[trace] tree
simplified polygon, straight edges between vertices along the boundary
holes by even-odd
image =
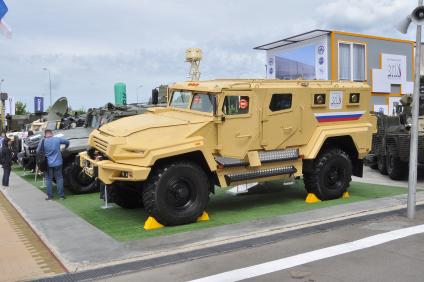
[[[17,101],[15,105],[15,114],[18,115],[25,115],[27,113],[26,108],[27,105],[24,103],[20,101]]]

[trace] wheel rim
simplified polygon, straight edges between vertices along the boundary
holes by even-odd
[[[166,201],[168,206],[173,208],[176,210],[182,210],[186,209],[193,204],[196,198],[197,194],[193,184],[191,181],[183,177],[176,177],[170,181],[168,186],[167,193]]]
[[[94,180],[83,172],[84,171],[80,171],[77,175],[76,180],[81,186],[87,186],[91,184]]]
[[[332,165],[328,171],[327,172],[324,179],[326,187],[328,187],[330,189],[337,189],[338,187],[342,182],[344,178],[345,172],[346,171],[342,168],[335,165]]]

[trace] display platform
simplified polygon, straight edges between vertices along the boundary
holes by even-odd
[[[392,196],[406,193],[406,188],[353,182],[349,190],[350,197],[310,204],[305,203],[306,192],[303,186],[303,180],[289,186],[284,186],[280,181],[262,184],[246,193],[236,196],[228,193],[223,189],[216,188],[216,194],[210,196],[210,203],[207,211],[210,217],[209,221],[196,223],[182,226],[170,227],[146,231],[143,227],[148,215],[142,208],[129,210],[114,206],[109,209],[102,209],[103,201],[99,197],[98,193],[78,195],[67,193],[66,201],[57,201],[82,218],[118,241],[125,241],[138,240],[158,236],[190,231],[207,228],[267,218],[332,206],[346,204],[360,201]],[[42,178],[34,179],[34,174],[25,174],[22,169],[15,167],[13,171],[36,187],[44,191]]]

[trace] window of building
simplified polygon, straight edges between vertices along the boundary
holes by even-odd
[[[339,80],[366,81],[366,49],[364,44],[355,43],[339,42]]]
[[[290,109],[292,105],[292,94],[273,94],[271,100],[269,107],[269,108],[272,112],[279,111],[283,110]]]
[[[224,100],[224,102],[222,110],[225,115],[234,115],[247,114],[249,111],[249,97],[247,96],[226,96]]]

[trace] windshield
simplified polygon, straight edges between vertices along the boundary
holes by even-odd
[[[208,113],[213,113],[214,106],[215,100],[215,96],[210,94],[204,93],[194,93],[190,91],[174,91],[171,99],[170,106],[178,108],[187,109]]]

